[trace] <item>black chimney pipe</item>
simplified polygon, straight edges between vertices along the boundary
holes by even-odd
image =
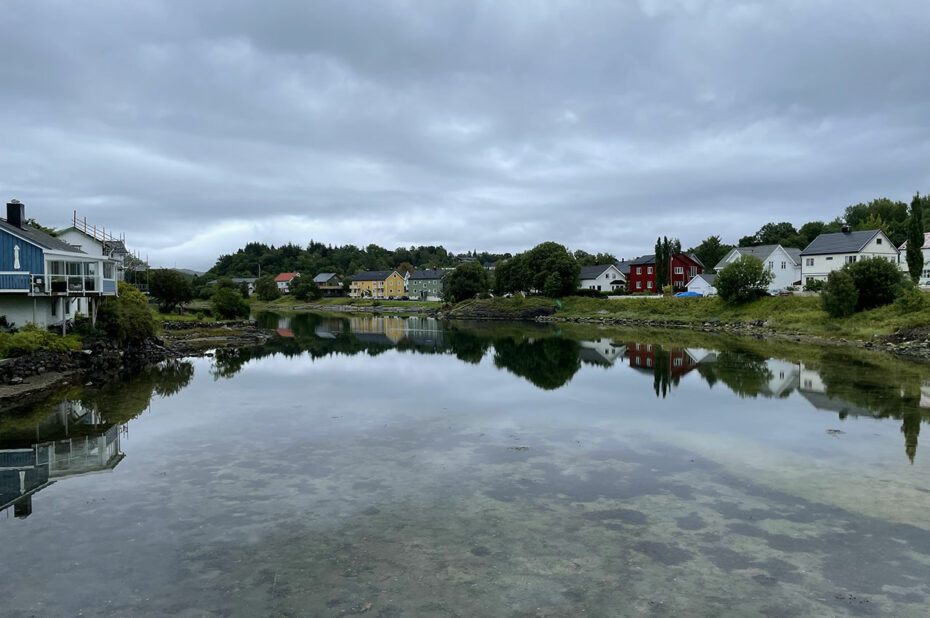
[[[6,219],[8,224],[12,225],[21,229],[25,221],[25,216],[24,211],[25,207],[22,203],[15,199],[12,199],[7,205],[7,215]]]

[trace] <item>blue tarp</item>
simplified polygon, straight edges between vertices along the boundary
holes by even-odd
[[[704,295],[703,294],[696,292],[688,291],[684,291],[686,292],[681,292],[674,295],[676,297],[701,297]]]

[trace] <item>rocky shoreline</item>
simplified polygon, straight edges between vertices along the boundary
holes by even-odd
[[[0,360],[0,404],[21,403],[31,397],[39,396],[51,389],[69,384],[83,384],[100,382],[115,378],[124,372],[133,370],[171,358],[201,356],[214,349],[250,346],[263,343],[271,336],[251,321],[213,323],[201,322],[165,322],[163,338],[150,338],[138,344],[119,345],[109,341],[88,339],[81,350],[62,352],[41,351],[25,356]]]

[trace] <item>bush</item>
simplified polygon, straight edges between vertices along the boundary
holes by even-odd
[[[826,282],[824,280],[816,279],[810,279],[804,286],[804,291],[817,292],[821,292],[824,288]]]
[[[255,295],[262,301],[272,301],[278,299],[281,295],[274,278],[268,275],[257,278],[255,283],[254,290]]]
[[[315,300],[322,298],[322,292],[317,284],[309,278],[300,277],[296,279],[296,283],[292,284],[290,289],[293,296],[297,299],[302,301]]]
[[[46,351],[59,352],[82,349],[82,342],[79,336],[72,334],[63,337],[41,328],[33,323],[27,323],[14,334],[8,333],[0,333],[0,357],[11,357],[27,355],[37,351]]]
[[[844,270],[839,270],[830,273],[821,292],[821,303],[824,310],[832,317],[846,317],[855,313],[858,302],[859,293],[851,276]]]
[[[738,303],[750,301],[766,294],[766,289],[775,276],[770,270],[766,269],[762,261],[752,255],[744,255],[740,259],[730,263],[718,273],[714,284],[721,299],[728,303]]]
[[[901,314],[914,313],[928,309],[930,305],[928,301],[927,295],[916,287],[908,287],[894,302],[894,307],[897,312]]]
[[[444,280],[443,291],[443,297],[445,301],[458,302],[467,299],[488,291],[487,271],[477,261],[461,264]]]
[[[891,262],[881,257],[873,257],[846,264],[843,268],[852,278],[858,291],[858,302],[855,310],[859,311],[873,308],[892,303],[904,290],[904,279],[896,263]]]
[[[572,296],[584,297],[597,298],[606,298],[610,295],[614,295],[614,292],[608,291],[602,291],[594,289],[578,289],[572,293]]]
[[[213,310],[218,317],[225,319],[248,318],[250,311],[249,306],[236,289],[225,287],[218,289],[212,298]]]
[[[121,342],[137,342],[154,336],[157,331],[157,323],[148,305],[147,299],[139,290],[127,283],[120,281],[118,285],[118,296],[108,298],[102,303],[98,313],[97,328],[103,331],[111,338]]]

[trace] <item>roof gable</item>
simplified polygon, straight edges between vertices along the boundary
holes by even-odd
[[[28,225],[23,225],[21,228],[10,224],[5,220],[0,218],[0,229],[5,231],[43,249],[64,252],[73,253],[79,255],[88,255],[79,249],[59,239]]]
[[[589,279],[595,279],[600,276],[606,271],[611,268],[617,268],[612,264],[605,264],[601,265],[582,266],[580,272],[579,278],[582,280]]]
[[[285,273],[281,273],[276,276],[275,279],[276,282],[286,282],[290,281],[299,275],[295,272],[289,272]]]
[[[930,232],[924,234],[924,240],[923,244],[921,248],[924,249],[930,249]],[[904,251],[908,245],[906,240],[899,248],[900,251]]]
[[[437,269],[424,269],[426,270],[421,270],[410,273],[410,279],[417,280],[425,280],[440,279],[444,276],[445,272]]]

